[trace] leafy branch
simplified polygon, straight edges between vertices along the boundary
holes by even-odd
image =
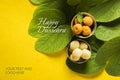
[[[67,58],[66,63],[70,69],[79,73],[86,74],[94,74],[99,72],[105,68],[106,72],[111,75],[116,76],[120,75],[120,68],[119,70],[120,64],[120,55],[119,57],[120,49],[119,51],[120,45],[120,5],[120,0],[30,0],[33,4],[37,4],[38,6],[33,15],[33,18],[30,23],[28,31],[30,35],[38,39],[35,46],[36,50],[41,52],[45,54],[52,54],[62,50],[66,47],[71,40],[73,36],[71,31],[70,24],[73,17],[73,16],[79,12],[87,12],[93,15],[98,25],[97,29],[95,32],[94,36],[93,36],[90,38],[86,39],[86,41],[88,41],[92,48],[92,56],[90,60],[84,64],[78,65],[75,64],[70,62]],[[63,33],[48,33],[47,31],[54,31],[58,29],[63,29],[67,30]],[[47,28],[48,27],[48,22],[52,20],[53,20],[54,24],[49,25],[50,27],[51,28]],[[46,31],[43,31],[46,27],[47,29]],[[42,18],[42,23],[41,21]],[[57,23],[58,21],[58,25]]]

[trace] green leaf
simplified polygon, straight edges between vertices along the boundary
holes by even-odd
[[[67,31],[63,33],[48,34],[44,37],[42,37],[37,41],[35,46],[36,50],[42,52],[43,53],[50,54],[55,53],[64,49],[70,41],[72,37],[72,34],[71,29],[69,25],[60,25],[64,27],[63,28]]]
[[[108,63],[105,69],[108,74],[114,76],[120,76],[120,55],[116,54],[118,55],[115,55],[110,58]]]
[[[105,0],[83,0],[77,5],[76,12],[89,12],[87,11],[93,7],[95,7],[95,6],[105,2]],[[73,1],[74,1],[75,0],[73,0]]]
[[[87,5],[86,4],[87,1],[86,0],[82,0],[81,3],[78,4],[76,8],[76,12],[78,13],[79,12],[87,12],[91,7]]]
[[[77,15],[78,22],[82,23],[82,21],[83,17],[81,13],[79,12]]]
[[[120,37],[116,37],[116,38],[110,40],[105,43],[98,51],[96,58],[96,62],[100,65],[106,64],[106,68],[105,68],[108,74],[113,75],[115,76],[120,75]]]
[[[67,23],[70,23],[72,19],[76,13],[75,11],[75,7],[73,7],[68,5],[65,7],[64,14],[65,14],[67,19]]]
[[[74,6],[80,3],[82,1],[80,0],[67,0],[67,3],[72,6]]]
[[[65,4],[63,0],[59,0],[55,1],[44,3],[40,5],[39,6],[35,11],[34,14],[35,15],[41,11],[43,10],[47,10],[58,9],[62,11],[63,11],[63,10],[65,6]]]
[[[33,16],[37,14],[43,10],[50,10],[57,9],[63,12],[66,16],[67,22],[69,23],[75,14],[75,7],[69,6],[66,2],[66,0],[58,0],[56,1],[48,2],[40,5],[35,11],[33,15]]]
[[[55,1],[53,0],[28,0],[34,4],[39,4],[51,1]]]
[[[97,52],[100,47],[104,44],[104,42],[98,39],[93,35],[94,36],[92,36],[89,38],[85,40],[90,44],[92,51]]]
[[[54,27],[52,24],[55,24],[56,20],[58,23],[57,27],[58,26],[65,23],[66,21],[66,16],[60,11],[56,9],[51,9],[53,10],[43,10],[39,12],[38,12],[34,15],[32,20],[29,26],[29,30],[28,31],[31,36],[36,37],[38,38],[42,36],[47,35],[47,33],[45,33],[39,30],[42,30],[40,28],[42,27],[40,26],[45,27],[46,27],[51,24],[53,27]],[[48,23],[50,24],[47,24]]]
[[[118,37],[113,39],[112,39],[106,42],[98,51],[96,58],[96,62],[99,64],[106,64],[107,61],[112,55],[119,54],[120,48],[120,37]],[[102,59],[102,60],[101,61],[101,59]]]
[[[105,41],[110,41],[108,40],[112,39],[116,37],[119,37],[120,35],[120,22],[119,24],[120,19],[117,19],[117,20],[107,23],[104,24],[99,26],[95,32],[95,36],[99,39]]]
[[[88,6],[92,6],[90,7],[98,5],[107,1],[109,0],[84,0]]]
[[[120,5],[119,7],[120,3],[120,0],[110,0],[106,2],[95,7],[91,9],[90,9],[89,13],[91,13],[95,18],[97,22],[109,22],[114,20],[120,17]]]
[[[98,73],[102,71],[104,67],[104,65],[99,65],[95,63],[95,61],[96,53],[92,53],[92,55],[91,59],[90,59],[86,62],[82,64],[78,64],[71,62],[68,58],[66,61],[67,66],[72,70],[79,73],[84,74],[94,74]]]

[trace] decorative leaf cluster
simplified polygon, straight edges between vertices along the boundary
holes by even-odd
[[[83,64],[78,64],[72,63],[68,58],[66,61],[67,66],[72,70],[79,73],[86,74],[95,74],[101,72],[105,67],[106,72],[110,75],[116,76],[120,75],[120,5],[120,0],[30,0],[33,4],[37,4],[38,6],[33,15],[33,18],[30,23],[28,32],[29,32],[30,35],[38,39],[35,45],[36,50],[46,54],[50,54],[55,53],[64,49],[68,44],[71,40],[73,36],[71,30],[70,25],[71,21],[75,14],[76,14],[79,12],[87,12],[93,15],[98,25],[97,29],[92,37],[85,39],[91,46],[92,50],[92,56],[90,60]],[[50,33],[42,32],[41,27],[42,26],[47,26],[44,19],[47,19],[48,21],[52,20],[60,22],[59,23],[56,28],[57,29],[61,29],[61,27],[66,30],[65,33]],[[52,27],[56,26],[52,24],[51,28],[48,29],[48,31],[54,30]],[[41,24],[38,23],[40,23],[40,19],[43,19],[44,22],[41,22]],[[80,19],[82,18],[80,16],[76,16]]]

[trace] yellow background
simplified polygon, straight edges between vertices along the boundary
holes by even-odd
[[[0,80],[120,80],[120,77],[114,77],[109,75],[104,71],[97,75],[91,75],[87,76],[76,73],[72,71],[67,67],[65,63],[67,55],[66,54],[64,50],[56,55],[45,55],[36,51],[34,48],[34,46],[36,39],[28,35],[28,27],[30,22],[32,18],[32,15],[34,11],[37,6],[32,5],[28,0],[0,0]],[[23,71],[26,73],[22,74],[6,74],[6,67],[32,67],[32,70],[27,70]]]

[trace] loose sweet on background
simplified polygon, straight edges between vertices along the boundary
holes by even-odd
[[[73,33],[77,35],[81,33],[83,29],[82,25],[77,23],[78,24],[75,24],[72,28]]]
[[[89,16],[85,16],[83,19],[83,23],[87,26],[91,26],[93,23],[93,19]]]

